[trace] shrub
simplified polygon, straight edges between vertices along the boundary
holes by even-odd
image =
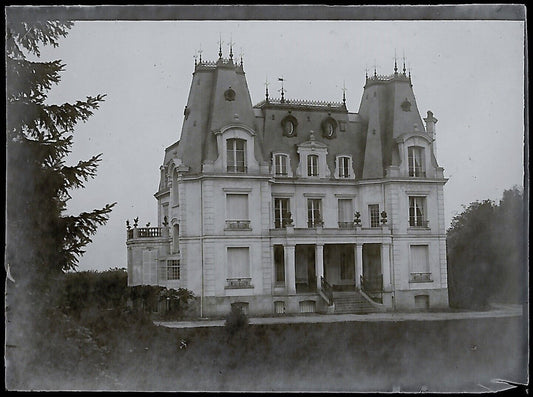
[[[236,305],[232,305],[230,313],[226,317],[225,324],[225,328],[230,337],[231,337],[237,334],[242,334],[247,328],[249,322],[248,318],[241,308]]]

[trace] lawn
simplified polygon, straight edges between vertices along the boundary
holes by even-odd
[[[396,390],[417,392],[424,388],[432,392],[465,391],[487,391],[483,387],[500,390],[503,386],[490,381],[496,378],[522,383],[526,380],[528,346],[521,317],[439,321],[363,322],[315,324],[254,325],[230,338],[224,327],[181,329],[147,326],[127,334],[116,331],[108,342],[107,370],[115,380],[114,384],[93,386],[98,389],[197,391],[211,390],[216,391],[389,391]],[[185,340],[188,347],[179,349],[179,340]]]

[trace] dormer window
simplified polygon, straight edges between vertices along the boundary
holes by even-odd
[[[292,137],[296,136],[296,128],[298,124],[298,123],[297,119],[293,116],[289,114],[290,115],[288,115],[282,119],[281,123],[283,131],[283,135],[288,137]]]
[[[319,175],[318,170],[318,155],[308,155],[307,158],[307,175],[310,176],[317,176]]]
[[[330,117],[327,117],[322,123],[322,133],[324,137],[328,139],[332,139],[335,138],[336,134],[337,124],[336,120]]]
[[[232,173],[246,173],[246,141],[243,139],[227,139],[227,172]]]
[[[349,173],[351,160],[350,158],[345,156],[342,156],[338,158],[339,163],[339,167],[338,174],[339,178],[348,178],[350,175],[350,171]]]
[[[425,167],[425,163],[424,148],[419,146],[412,146],[408,148],[408,157],[409,177],[426,177]]]
[[[288,176],[288,156],[285,154],[275,154],[273,158],[274,162],[274,175],[277,176]]]
[[[287,121],[285,125],[285,133],[288,137],[289,136],[293,135],[294,131],[294,125],[291,121]]]

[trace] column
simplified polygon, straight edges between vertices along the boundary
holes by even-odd
[[[316,244],[315,249],[315,272],[317,280],[316,282],[317,284],[317,289],[320,289],[321,285],[321,276],[322,278],[324,274],[323,255],[323,244]]]
[[[385,291],[390,291],[391,283],[390,273],[391,269],[390,260],[390,244],[384,243],[380,245],[382,249],[381,252],[382,267],[383,281],[383,287]]]
[[[286,257],[285,264],[285,270],[286,282],[287,290],[289,294],[296,294],[295,275],[295,245],[285,245],[285,253]]]
[[[356,265],[355,263],[356,269],[356,273],[355,271],[356,279],[356,286],[357,288],[361,288],[360,277],[363,273],[363,256],[362,251],[363,247],[362,243],[358,243],[355,248],[356,252],[355,251]]]

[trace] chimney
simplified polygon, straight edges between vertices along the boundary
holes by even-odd
[[[435,124],[436,124],[438,120],[434,117],[432,112],[429,109],[427,112],[427,117],[423,119],[426,123],[426,129],[427,133],[431,135],[432,139],[432,140],[433,151],[436,158],[436,131]]]

